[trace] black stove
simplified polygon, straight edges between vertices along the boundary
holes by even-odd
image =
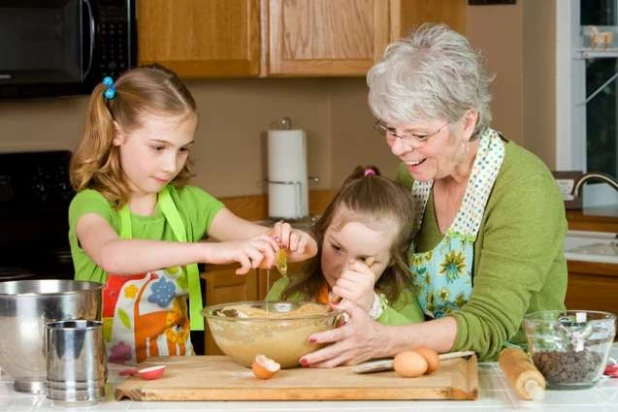
[[[42,152],[0,153],[0,281],[31,278],[42,279],[72,279],[74,272],[68,239],[68,208],[74,193],[70,186],[69,173],[69,164],[71,155],[70,151],[46,151]]]

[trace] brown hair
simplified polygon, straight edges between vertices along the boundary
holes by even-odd
[[[327,229],[333,222],[335,216],[342,206],[354,213],[343,222],[356,221],[370,222],[385,219],[392,219],[398,223],[398,232],[391,246],[390,252],[393,263],[388,266],[376,284],[376,289],[385,295],[390,302],[394,301],[411,280],[406,261],[407,251],[414,232],[416,214],[413,199],[410,191],[398,183],[382,176],[375,166],[362,167],[358,166],[346,180],[319,220],[314,224],[313,231],[318,247],[318,254],[308,262],[301,274],[292,278],[288,287],[284,291],[281,298],[285,299],[298,291],[308,297],[315,297],[324,283],[324,277],[321,266],[321,259],[324,236]]]
[[[195,101],[187,88],[174,72],[158,64],[135,68],[124,73],[114,82],[115,96],[109,100],[103,96],[108,87],[101,83],[94,88],[89,101],[84,130],[78,146],[72,158],[70,172],[72,185],[75,190],[94,189],[101,193],[119,209],[128,201],[130,190],[121,167],[118,147],[113,144],[115,132],[114,121],[124,130],[130,132],[140,127],[143,113],[166,114],[180,116],[184,114],[197,116]],[[179,187],[184,186],[192,175],[192,161],[189,157],[184,167],[171,183]]]

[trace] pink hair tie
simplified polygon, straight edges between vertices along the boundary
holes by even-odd
[[[364,176],[376,175],[376,173],[373,169],[369,168],[367,168],[364,172]]]

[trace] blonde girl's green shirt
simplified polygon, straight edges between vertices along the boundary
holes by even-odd
[[[551,173],[538,157],[512,142],[507,142],[505,150],[505,157],[487,204],[477,238],[474,244],[472,276],[472,295],[460,311],[452,314],[457,323],[457,335],[452,351],[475,350],[481,360],[495,359],[506,342],[525,345],[526,339],[522,328],[523,316],[527,313],[542,310],[563,310],[567,284],[567,270],[563,247],[567,224],[563,200]],[[421,253],[433,249],[443,238],[436,220],[432,193],[429,199],[420,229],[415,239],[416,250]],[[398,180],[411,188],[413,181],[403,163],[398,170]]]
[[[396,301],[387,305],[380,316],[376,321],[385,325],[403,325],[411,323],[419,323],[423,321],[424,317],[415,294],[411,288],[399,292],[400,294]],[[283,292],[290,283],[290,278],[281,278],[273,284],[266,297],[265,300],[270,301],[274,301],[281,300]],[[286,299],[288,301],[297,302],[314,300],[313,296],[310,298],[301,292],[297,292]]]
[[[71,202],[69,209],[69,239],[75,271],[75,279],[93,281],[104,283],[108,274],[93,262],[80,246],[75,231],[77,222],[81,216],[92,213],[99,215],[110,224],[116,232],[120,233],[121,220],[119,214],[108,200],[99,192],[88,189],[78,193]],[[187,233],[187,240],[191,242],[199,241],[207,232],[213,219],[223,206],[221,202],[206,192],[194,186],[187,186],[181,189],[169,186],[170,194],[185,226]],[[131,222],[133,238],[149,240],[176,241],[176,237],[157,203],[154,214],[149,216],[143,216],[131,214]]]

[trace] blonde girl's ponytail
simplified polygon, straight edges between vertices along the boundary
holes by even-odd
[[[118,156],[112,156],[112,152],[118,149],[113,144],[115,126],[113,117],[108,106],[108,100],[104,94],[108,87],[100,82],[94,89],[89,100],[83,133],[77,148],[72,158],[70,172],[71,182],[74,190],[78,192],[87,188],[98,190],[107,198],[115,203],[123,203],[123,181]]]

